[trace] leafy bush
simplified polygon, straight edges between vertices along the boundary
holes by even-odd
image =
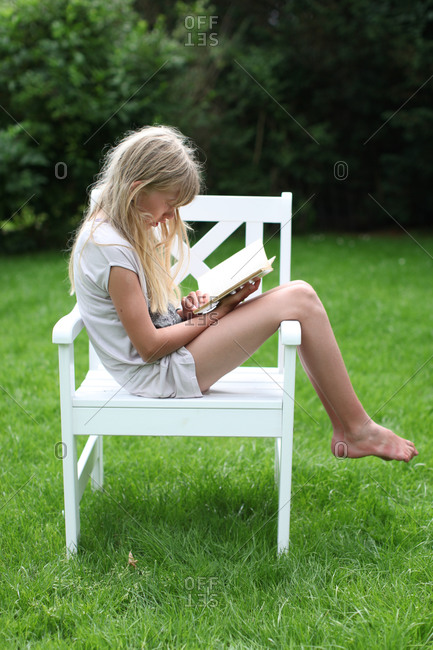
[[[86,190],[98,169],[102,149],[131,127],[155,121],[161,116],[167,72],[161,69],[155,85],[151,78],[161,66],[169,67],[172,48],[167,38],[157,29],[149,32],[146,22],[135,14],[130,0],[114,0],[108,4],[103,0],[54,0],[42,6],[38,0],[21,0],[12,8],[3,8],[0,26],[0,86],[4,89],[1,103],[3,107],[0,117],[0,176],[5,186],[0,212],[2,247],[11,247],[11,230],[18,223],[21,205],[31,199],[34,215],[49,214],[49,219],[43,222],[35,216],[34,228],[28,228],[27,238],[20,229],[21,246],[57,243],[65,240],[65,233],[75,227],[80,208],[86,201]]]
[[[297,229],[326,228],[362,229],[395,225],[392,219],[408,226],[429,225],[433,204],[431,192],[433,113],[431,71],[433,13],[430,0],[375,3],[371,0],[303,0],[232,3],[228,0],[154,3],[150,0],[53,0],[42,5],[38,0],[18,0],[12,3],[0,4],[0,181],[4,188],[0,209],[0,250],[18,250],[52,244],[63,245],[80,217],[88,188],[99,168],[102,152],[126,131],[150,123],[172,123],[194,139],[206,158],[206,186],[209,193],[278,194],[284,190],[294,191]]]

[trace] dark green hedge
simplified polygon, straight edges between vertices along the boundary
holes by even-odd
[[[295,227],[360,229],[394,225],[393,218],[406,227],[430,225],[433,205],[430,190],[433,169],[432,38],[433,2],[375,2],[371,0],[260,2],[171,3],[123,0],[20,0],[0,3],[0,250],[18,250],[45,245],[64,246],[82,211],[87,189],[97,171],[104,148],[130,129],[156,122],[176,125],[193,138],[201,148],[207,169],[206,186],[209,193],[274,194],[290,189],[295,194]]]

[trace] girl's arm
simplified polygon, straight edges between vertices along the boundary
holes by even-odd
[[[121,267],[112,267],[110,274],[108,289],[111,298],[121,321],[132,343],[145,362],[151,363],[187,344],[211,325],[216,325],[219,319],[228,313],[258,287],[258,283],[247,285],[241,290],[222,301],[218,308],[207,314],[202,315],[165,328],[155,328],[150,317],[149,311],[136,273]]]

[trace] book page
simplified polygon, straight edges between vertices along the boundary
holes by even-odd
[[[198,278],[198,286],[201,291],[208,293],[212,296],[216,297],[231,286],[235,285],[256,270],[258,271],[268,265],[268,260],[261,241],[258,240],[241,250],[219,264]]]
[[[261,277],[272,270],[272,263],[275,258],[268,260],[261,240],[257,240],[243,249],[239,251],[210,270],[198,278],[198,289],[204,293],[208,293],[211,299],[210,302],[194,311],[194,313],[199,313],[213,309],[220,300],[229,293],[239,288],[249,281],[257,277]]]

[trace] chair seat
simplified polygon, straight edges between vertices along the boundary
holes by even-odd
[[[76,391],[72,401],[76,435],[88,435],[90,430],[95,434],[110,435],[112,431],[123,431],[123,435],[152,435],[152,428],[165,429],[165,435],[191,435],[192,428],[197,429],[197,418],[203,418],[203,428],[196,435],[242,436],[273,437],[281,435],[281,414],[283,394],[283,375],[275,368],[240,367],[220,379],[202,398],[173,399],[146,398],[132,395],[123,388],[103,369],[89,371],[80,387]],[[251,434],[253,427],[258,433]],[[147,408],[142,408],[144,400]],[[262,420],[262,427],[257,426]]]
[[[233,408],[247,409],[256,408],[282,409],[282,398],[283,376],[276,368],[241,367],[234,370],[223,377],[201,398],[173,399],[146,398],[133,395],[123,388],[102,368],[89,371],[81,385],[76,391],[73,400],[73,407],[105,407],[110,408],[119,407],[132,408],[136,407],[146,400],[146,407],[153,406],[166,409],[175,408],[219,408],[227,406]]]

